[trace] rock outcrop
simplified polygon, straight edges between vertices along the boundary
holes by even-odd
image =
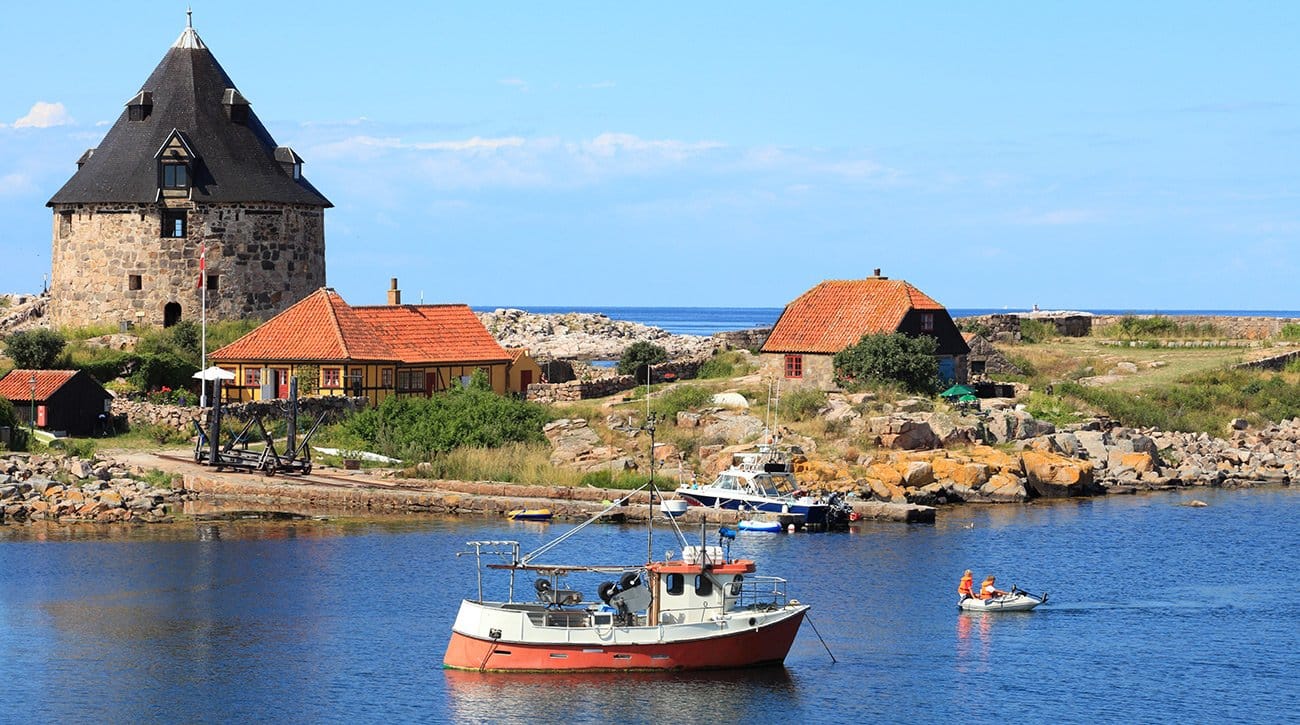
[[[183,491],[154,485],[141,479],[143,472],[131,469],[110,459],[96,457],[89,460],[73,457],[14,454],[0,457],[0,523],[19,523],[28,521],[91,522],[101,523],[132,522],[148,523],[172,520],[171,508],[190,496]]]
[[[724,344],[722,340],[710,337],[672,334],[662,329],[624,320],[614,320],[603,314],[586,313],[536,314],[517,309],[499,309],[475,314],[503,346],[511,348],[528,348],[534,357],[580,360],[617,360],[630,344],[641,341],[651,342],[666,349],[671,358],[707,356]]]

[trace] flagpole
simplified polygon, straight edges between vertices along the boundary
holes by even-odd
[[[201,370],[207,370],[206,359],[206,294],[207,290],[205,264],[206,258],[206,247],[204,243],[201,247],[200,260],[200,278],[199,282],[201,290]],[[201,381],[201,387],[200,408],[207,408],[207,381],[205,376]]]

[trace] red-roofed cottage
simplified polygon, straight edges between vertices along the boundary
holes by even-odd
[[[14,406],[18,419],[30,425],[34,416],[36,428],[76,435],[89,435],[102,430],[110,413],[113,396],[91,374],[75,370],[43,370],[13,369],[0,380],[0,396],[10,401]]]
[[[855,344],[866,334],[902,332],[914,336],[927,335],[936,337],[941,378],[963,383],[966,376],[965,356],[970,349],[944,307],[907,282],[882,277],[877,269],[874,275],[865,279],[824,281],[788,304],[760,350],[763,369],[784,378],[788,383],[828,390],[835,389],[832,360],[836,353]]]
[[[298,376],[300,394],[367,396],[373,404],[392,394],[425,396],[469,380],[476,370],[485,370],[496,393],[507,392],[510,357],[465,304],[403,305],[394,279],[387,306],[349,306],[332,288],[321,288],[238,340],[209,354],[209,359],[237,376],[224,387],[226,400],[250,400],[287,397],[290,376]]]

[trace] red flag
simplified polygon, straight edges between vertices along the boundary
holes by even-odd
[[[199,269],[199,279],[196,288],[201,289],[206,289],[205,261],[206,259],[206,248],[205,244],[201,244],[200,250]]]

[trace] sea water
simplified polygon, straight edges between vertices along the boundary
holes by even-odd
[[[740,534],[731,553],[758,560],[760,573],[787,577],[789,594],[813,606],[784,667],[721,673],[508,676],[443,671],[441,659],[460,599],[476,591],[472,560],[454,555],[475,539],[520,539],[525,551],[571,528],[571,524],[435,518],[383,522],[201,523],[136,527],[0,526],[0,721],[191,722],[804,722],[1013,720],[1023,722],[1283,722],[1300,713],[1300,603],[1296,559],[1300,546],[1300,489],[1206,490],[1020,505],[948,507],[933,525],[866,523],[845,534]],[[1047,605],[1025,614],[961,614],[955,606],[957,581],[965,568],[1050,596]],[[556,551],[633,564],[645,558],[644,530],[636,526],[594,526]],[[682,550],[665,528],[657,530],[654,548]],[[1205,508],[1183,506],[1194,497],[1209,503]]]

